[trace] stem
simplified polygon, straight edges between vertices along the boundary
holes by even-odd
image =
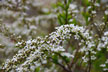
[[[92,71],[91,70],[91,54],[89,50],[89,56],[88,67],[88,72]]]
[[[78,47],[76,49],[75,55],[74,55],[76,58],[80,57],[78,55],[77,57],[79,49],[79,44]],[[74,63],[74,58],[73,58],[70,64],[70,66],[71,68]]]
[[[67,4],[67,0],[64,0],[65,6],[66,17],[65,20],[65,24],[68,24],[68,9]]]
[[[63,65],[59,63],[56,64],[63,68],[66,72],[72,72],[69,70]]]
[[[73,72],[70,70],[62,64],[58,62],[55,64],[59,66],[65,71],[68,72]],[[49,61],[53,62],[52,59],[52,57],[48,57],[52,60]]]

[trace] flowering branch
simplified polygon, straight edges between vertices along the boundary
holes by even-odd
[[[18,55],[17,53],[11,60],[9,60],[4,64],[3,69],[6,71],[12,70],[23,71],[28,71],[27,67],[31,66],[31,63],[37,62],[38,61],[39,63],[40,59],[43,60],[47,59],[47,56],[53,52],[56,52],[62,54],[62,56],[71,57],[75,57],[72,55],[70,55],[64,51],[66,50],[61,46],[60,47],[60,43],[65,41],[67,39],[71,37],[72,35],[75,36],[75,39],[83,39],[81,40],[83,44],[84,41],[82,40],[85,39],[89,41],[84,43],[86,43],[86,44],[89,43],[90,39],[91,41],[91,38],[87,32],[83,27],[74,26],[73,24],[70,25],[65,25],[55,28],[58,30],[55,32],[53,32],[44,38],[37,37],[39,38],[36,39],[27,41],[26,44],[26,46],[22,49],[18,51]],[[95,45],[90,45],[88,44],[87,49],[87,50],[91,50],[91,47]],[[46,50],[48,53],[48,55],[46,54],[45,53]],[[79,51],[84,52],[86,49],[84,51],[82,50]]]

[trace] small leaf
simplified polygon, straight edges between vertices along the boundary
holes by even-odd
[[[59,3],[58,1],[57,6],[59,6],[63,9],[65,9],[64,6],[65,5],[60,2]]]
[[[58,56],[57,55],[53,55],[52,58],[54,63],[57,64],[58,62]]]
[[[37,67],[35,70],[35,72],[40,72],[40,67]]]

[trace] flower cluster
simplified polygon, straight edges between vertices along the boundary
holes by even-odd
[[[47,56],[54,55],[56,53],[62,55],[60,56],[65,56],[69,58],[74,58],[74,55],[67,52],[65,52],[65,48],[60,44],[63,42],[67,39],[70,39],[71,37],[72,36],[77,37],[76,39],[82,40],[81,41],[80,45],[85,44],[85,49],[80,51],[83,53],[86,51],[89,51],[94,54],[95,53],[92,48],[94,45],[92,41],[91,43],[91,39],[92,39],[89,35],[87,31],[84,31],[86,30],[82,27],[75,26],[72,24],[69,25],[65,25],[55,28],[58,30],[54,32],[53,31],[50,35],[49,33],[49,36],[45,36],[45,38],[42,38],[38,37],[37,39],[31,40],[26,41],[26,44],[23,49],[22,49],[17,52],[19,53],[15,55],[11,60],[7,60],[3,67],[3,68],[5,71],[14,70],[19,72],[24,71],[30,71],[31,69],[30,67],[34,65],[35,67],[39,64],[36,63],[38,63],[42,64],[39,62],[43,62],[41,61],[48,59],[46,58],[50,58]],[[87,42],[84,41],[86,38]],[[86,55],[88,55],[87,52]],[[32,70],[34,70],[33,67]]]

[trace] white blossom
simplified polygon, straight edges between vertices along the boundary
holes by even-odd
[[[95,55],[91,56],[91,59],[94,60],[97,58],[95,56],[96,52],[91,48],[95,46],[91,36],[89,36],[88,29],[86,32],[85,29],[83,27],[75,26],[73,25],[75,24],[71,24],[69,25],[65,25],[58,27],[56,27],[57,31],[53,32],[50,34],[48,35],[50,36],[45,36],[45,38],[37,37],[37,39],[29,40],[24,43],[26,43],[23,49],[22,49],[17,52],[19,53],[15,55],[12,59],[5,63],[3,69],[6,69],[7,72],[8,70],[13,68],[13,67],[17,69],[15,70],[19,70],[21,67],[21,72],[22,70],[24,71],[28,71],[27,67],[30,66],[34,66],[30,64],[33,63],[37,62],[40,63],[40,59],[41,61],[45,61],[47,59],[47,55],[43,53],[45,52],[43,51],[47,51],[49,56],[50,55],[52,55],[50,54],[54,55],[54,53],[59,53],[62,55],[60,56],[65,56],[69,58],[74,58],[74,54],[73,54],[66,52],[65,53],[65,48],[59,44],[61,44],[62,41],[63,43],[66,39],[70,39],[71,36],[73,36],[76,38],[74,39],[80,40],[81,38],[81,43],[79,44],[86,44],[81,48],[80,52],[82,52],[82,53],[86,51],[86,52],[85,56],[81,58],[85,61],[83,62],[87,62],[88,60],[88,56],[87,58],[88,53],[87,52],[89,51],[93,54]],[[20,64],[21,60],[24,60],[24,62]],[[15,64],[17,61],[19,64],[20,65]],[[88,40],[85,43],[84,39]],[[36,64],[35,66],[36,68],[38,64]],[[30,69],[33,70],[34,70],[34,68]],[[47,62],[42,62],[45,63]]]

